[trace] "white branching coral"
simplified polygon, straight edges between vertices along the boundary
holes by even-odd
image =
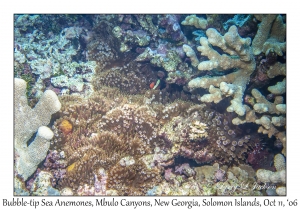
[[[195,15],[190,15],[186,17],[181,23],[182,25],[186,25],[193,26],[197,28],[206,29],[206,28],[208,24],[207,20],[203,18],[199,17],[198,17]]]
[[[269,170],[261,169],[257,170],[256,175],[259,182],[276,184],[277,185],[276,192],[279,195],[286,195],[286,185],[285,187],[286,181],[286,164],[284,156],[281,154],[276,154],[274,158],[274,165],[276,169],[276,172],[271,171]]]
[[[213,102],[217,103],[226,97],[232,96],[231,104],[227,109],[228,112],[235,112],[240,116],[245,115],[246,109],[242,102],[245,89],[250,80],[250,76],[255,69],[256,64],[252,54],[252,50],[250,46],[251,42],[251,38],[241,38],[238,33],[236,26],[231,26],[228,32],[223,36],[215,29],[211,28],[207,29],[206,34],[208,38],[202,37],[200,39],[200,46],[196,49],[200,51],[202,56],[208,57],[208,61],[199,62],[198,68],[200,71],[211,70],[223,71],[228,70],[234,70],[234,72],[221,76],[212,76],[214,77],[207,76],[196,78],[192,80],[187,84],[190,89],[201,88],[209,89],[210,94],[205,94],[199,99],[204,102]],[[219,54],[212,46],[219,47],[225,54]],[[219,88],[219,91],[215,90]]]
[[[61,104],[53,91],[47,90],[42,96],[36,106],[32,109],[28,106],[26,94],[26,82],[21,79],[15,78],[14,83],[15,88],[14,97],[14,123],[15,127],[14,138],[15,143],[14,145],[16,158],[15,163],[15,171],[25,180],[34,173],[39,163],[45,158],[50,145],[50,141],[53,137],[53,133],[46,125],[50,123],[51,115],[60,110]],[[33,142],[27,145],[29,140],[37,130],[37,134]]]
[[[263,51],[266,55],[270,52],[274,52],[281,57],[286,50],[286,41],[285,43],[286,35],[286,24],[284,24],[282,16],[273,14],[264,15],[258,14],[260,15],[255,15],[255,18],[261,21],[256,36],[254,37],[252,46],[253,48],[253,52],[255,55],[259,55]]]

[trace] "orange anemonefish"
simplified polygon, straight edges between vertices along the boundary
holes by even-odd
[[[155,82],[152,82],[150,85],[150,89],[153,89],[154,85],[155,87]]]
[[[152,89],[157,89],[155,88],[159,87],[160,82],[159,78],[156,83],[156,85],[153,81],[150,85],[151,90]]]

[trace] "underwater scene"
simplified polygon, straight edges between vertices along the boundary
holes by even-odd
[[[88,195],[103,196],[170,196],[183,195],[198,196],[247,195],[251,196],[286,195],[286,14],[77,14],[14,14],[14,21],[14,195],[48,196],[59,195],[83,196]]]

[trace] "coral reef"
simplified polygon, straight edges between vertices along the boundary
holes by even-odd
[[[261,169],[257,170],[256,175],[259,181],[266,184],[266,183],[271,184],[276,184],[276,193],[279,195],[286,195],[286,185],[285,187],[286,181],[286,168],[285,157],[281,154],[276,154],[274,158],[274,165],[276,169],[276,172],[271,171],[269,170]]]
[[[196,167],[194,170],[194,175],[188,178],[184,176],[176,174],[170,171],[168,171],[170,177],[154,188],[153,188],[151,193],[155,195],[166,195],[170,196],[179,195],[200,195],[204,196],[225,195],[262,195],[259,189],[255,188],[256,183],[253,174],[255,173],[252,168],[245,165],[241,165],[237,167],[232,167],[228,168],[225,166],[220,167],[218,163],[216,163],[211,166],[206,166]]]
[[[286,14],[153,14],[23,15],[14,15],[14,29],[15,125],[15,195],[79,195],[83,196],[130,195],[286,195],[285,165],[286,147]]]
[[[271,163],[272,163],[274,158],[274,154],[272,153],[266,148],[264,146],[261,142],[258,142],[252,147],[250,152],[248,153],[247,162],[251,165],[254,170],[259,170],[257,169],[263,168],[268,170],[272,170],[274,169]]]
[[[52,187],[52,183],[51,180],[53,179],[53,175],[50,173],[46,171],[40,171],[37,176],[32,185],[30,190],[32,194],[32,195],[47,196],[56,196],[60,195],[60,192],[56,189]]]
[[[254,140],[250,140],[252,136],[248,135],[242,136],[233,130],[233,125],[223,115],[212,110],[208,110],[205,105],[196,105],[191,107],[185,111],[186,117],[182,116],[173,117],[169,122],[165,124],[159,132],[159,135],[163,137],[170,144],[171,149],[167,152],[180,155],[194,160],[198,163],[209,163],[217,159],[219,162],[230,163],[234,161],[239,162],[245,160],[245,155],[250,148],[251,144],[253,144]]]
[[[160,181],[159,173],[159,169],[147,169],[145,163],[140,159],[144,155],[149,154],[150,150],[148,144],[154,144],[155,138],[154,115],[149,108],[145,107],[127,104],[121,99],[125,96],[119,95],[120,99],[118,104],[113,103],[115,96],[109,100],[103,94],[99,97],[100,93],[98,93],[87,101],[83,101],[82,104],[76,104],[69,106],[64,106],[59,114],[63,116],[54,123],[54,129],[56,136],[53,143],[54,148],[59,146],[65,152],[67,163],[66,174],[62,177],[58,183],[60,189],[68,187],[72,189],[74,194],[78,194],[83,193],[80,186],[86,185],[91,193],[100,195],[100,191],[105,195],[112,190],[119,195],[134,195],[145,194],[147,190]],[[67,120],[73,124],[72,133],[65,133],[60,128],[61,123]],[[96,186],[103,181],[103,174],[106,174],[105,185]],[[99,188],[103,189],[96,193],[95,190]],[[70,98],[67,103],[71,103]],[[85,129],[89,125],[89,130]],[[106,106],[111,103],[110,107]],[[73,113],[72,117],[69,113]]]
[[[14,96],[14,121],[15,129],[14,136],[15,142],[14,146],[15,150],[15,168],[17,175],[19,175],[25,180],[34,173],[38,165],[46,156],[50,145],[50,141],[53,136],[53,132],[45,125],[48,125],[53,114],[60,110],[61,105],[55,93],[51,90],[47,90],[33,109],[30,108],[27,103],[26,90],[26,82],[21,79],[15,78],[14,83],[15,87]],[[29,144],[30,139],[37,130],[36,138]]]
[[[59,35],[54,35],[53,33],[45,34],[37,29],[33,31],[33,33],[25,37],[20,37],[16,36],[15,41],[15,68],[22,72],[22,67],[29,64],[32,74],[39,76],[36,83],[33,88],[33,92],[35,93],[35,97],[39,98],[45,89],[50,87],[50,83],[53,86],[61,89],[64,88],[69,91],[78,92],[86,91],[88,95],[92,88],[88,86],[86,81],[89,81],[94,73],[96,67],[94,62],[88,62],[76,61],[75,57],[82,53],[84,44],[80,41],[82,38],[89,31],[85,28],[79,27],[70,27],[62,30]],[[48,36],[48,39],[44,38]]]
[[[245,39],[239,37],[236,26],[231,26],[228,32],[223,37],[215,29],[208,29],[207,32],[208,39],[202,36],[200,40],[201,46],[196,49],[211,60],[200,62],[198,66],[199,71],[217,69],[218,71],[236,68],[234,72],[221,76],[216,76],[212,77],[208,76],[200,77],[193,79],[188,83],[189,89],[202,88],[208,89],[210,94],[204,94],[200,99],[201,101],[218,103],[226,97],[233,97],[231,104],[227,109],[228,112],[234,112],[240,116],[232,120],[233,124],[237,125],[249,122],[255,123],[262,126],[258,129],[258,133],[268,134],[270,139],[273,135],[283,143],[283,149],[282,153],[285,154],[285,132],[282,128],[285,124],[285,107],[284,98],[278,95],[284,95],[286,83],[285,79],[273,86],[269,86],[268,89],[275,97],[274,103],[269,102],[258,90],[253,88],[251,92],[254,98],[252,104],[253,110],[243,103],[246,86],[250,81],[250,75],[254,72],[255,68],[254,56],[252,54],[251,40],[249,38]],[[285,65],[277,61],[274,65],[270,66],[266,76],[269,78],[273,78],[279,75],[285,75]],[[230,55],[225,54],[221,55],[208,44],[221,48]],[[256,116],[256,113],[260,114],[265,113],[270,115]],[[194,54],[189,52],[186,56],[194,56]]]
[[[166,44],[159,44],[157,48],[153,50],[149,47],[146,48],[135,60],[139,62],[151,61],[149,62],[156,67],[158,67],[163,68],[167,73],[168,71],[168,77],[166,78],[166,82],[171,84],[172,83],[178,84],[179,85],[183,85],[189,80],[190,80],[192,72],[192,69],[187,66],[186,64],[182,63],[180,56],[180,54],[184,53],[182,49],[177,47],[173,47],[171,48]]]
[[[143,65],[139,63],[135,62],[131,62],[121,67],[116,67],[103,71],[99,71],[97,75],[93,79],[92,83],[95,90],[101,89],[102,86],[116,87],[127,93],[132,94],[140,94],[145,93],[145,91],[149,89],[149,85],[150,85],[152,81],[156,81],[157,77],[150,65]]]

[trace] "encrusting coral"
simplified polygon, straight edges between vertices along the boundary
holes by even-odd
[[[14,83],[15,87],[14,96],[14,109],[15,113],[14,117],[15,129],[14,135],[15,147],[15,167],[16,173],[22,177],[25,180],[34,173],[38,165],[46,156],[50,145],[50,141],[53,136],[53,132],[45,125],[48,125],[53,114],[60,110],[61,105],[55,93],[50,90],[45,91],[39,101],[33,109],[30,108],[27,103],[26,90],[26,82],[21,79],[15,78]],[[30,139],[37,130],[36,138],[28,145]]]

